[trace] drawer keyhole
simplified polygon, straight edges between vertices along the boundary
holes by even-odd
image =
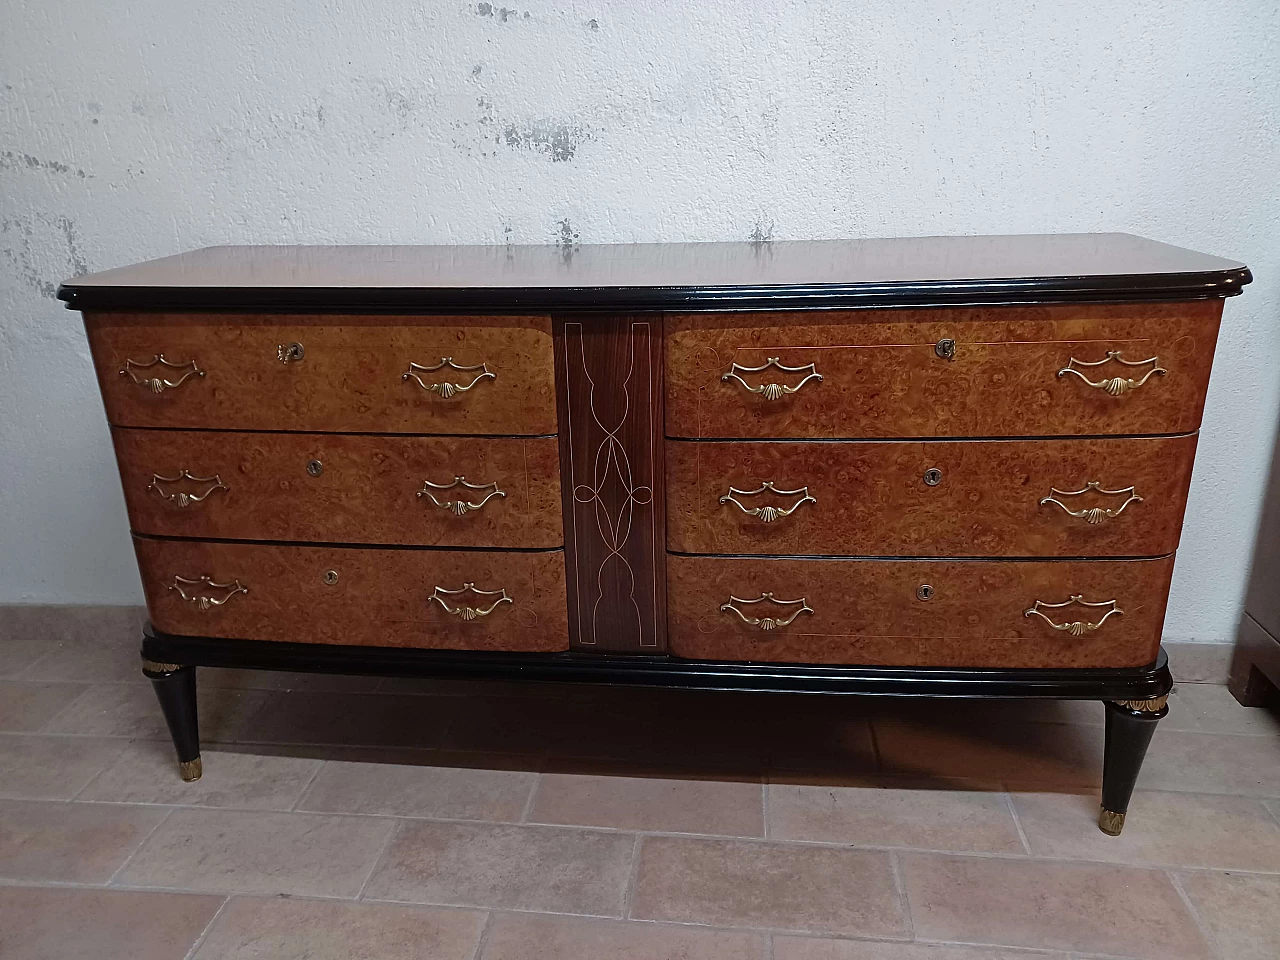
[[[916,593],[917,598],[922,601],[927,601],[933,598],[935,591],[933,587],[929,584],[922,584],[917,588]]]
[[[923,475],[923,482],[929,486],[936,486],[940,484],[942,480],[942,473],[940,469],[936,468],[928,468]]]
[[[311,477],[319,477],[323,472],[324,468],[322,463],[318,460],[312,460],[307,463],[306,470]]]
[[[947,360],[954,360],[956,351],[956,343],[953,339],[947,338],[939,340],[935,346],[935,352],[938,357]]]
[[[337,584],[339,577],[337,571],[332,569],[324,572],[323,577],[324,584],[333,585]]]

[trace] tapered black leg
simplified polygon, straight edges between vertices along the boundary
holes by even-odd
[[[1105,702],[1105,745],[1102,799],[1099,826],[1104,833],[1114,836],[1121,834],[1130,799],[1149,745],[1159,720],[1167,714],[1167,694],[1150,700]]]
[[[202,773],[200,752],[196,694],[196,671],[194,667],[154,662],[143,658],[143,674],[151,680],[177,752],[182,779],[189,782],[199,779]]]

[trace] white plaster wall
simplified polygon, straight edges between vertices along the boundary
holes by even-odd
[[[68,276],[216,243],[463,243],[814,238],[997,232],[1128,231],[1248,261],[1257,279],[1242,298],[1228,301],[1167,624],[1170,639],[1228,640],[1236,619],[1280,401],[1280,16],[1276,2],[995,3],[990,0],[607,2],[379,2],[0,0],[0,601],[137,603],[141,596],[108,437],[79,320],[52,298],[57,282]]]

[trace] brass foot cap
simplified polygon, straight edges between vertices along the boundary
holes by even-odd
[[[200,779],[202,775],[202,759],[198,757],[190,761],[180,761],[179,765],[181,777],[184,781],[190,782]]]
[[[1122,831],[1126,815],[1125,813],[1119,813],[1103,808],[1101,808],[1098,824],[1102,832],[1111,836],[1119,836]]]

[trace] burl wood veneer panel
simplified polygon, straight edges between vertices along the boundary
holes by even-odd
[[[1038,668],[1114,668],[1143,666],[1156,658],[1174,557],[1143,560],[1041,561],[766,559],[668,556],[669,648],[673,655],[697,659],[863,665]],[[1024,615],[1036,603],[1067,603],[1075,594],[1094,604],[1113,601],[1118,610],[1097,628],[1078,635],[1054,629],[1040,617]],[[804,599],[813,613],[796,613],[798,605],[767,602],[735,605],[751,618],[793,619],[789,624],[765,631],[720,608],[732,598],[755,599],[769,591],[779,601]],[[1109,608],[1074,605],[1042,610],[1058,624],[1099,622]],[[929,600],[917,598],[923,585],[931,587]]]
[[[113,437],[132,529],[139,533],[185,537],[445,546],[550,548],[563,545],[558,447],[555,438],[469,438],[345,435],[341,434],[190,431],[113,428]],[[423,481],[448,486],[458,477],[480,486],[496,483],[497,488],[430,490]]]
[[[665,649],[665,505],[662,430],[662,351],[661,315],[556,318],[556,358],[559,395],[561,457],[571,647],[589,651],[657,654]]]
[[[668,547],[674,551],[693,553],[951,557],[1162,556],[1177,549],[1196,445],[1195,434],[1166,438],[932,441],[745,441],[711,442],[667,441]],[[803,492],[781,495],[767,490],[753,496],[729,491],[757,491],[768,481],[778,490]],[[756,516],[721,498],[729,495]]]
[[[437,434],[551,435],[556,432],[551,326],[549,317],[432,317],[155,314],[87,314],[88,335],[109,421],[114,425],[267,430],[352,431]],[[482,377],[470,389],[445,397],[406,377],[412,363],[434,367],[446,357],[461,367],[485,364],[494,377]],[[467,385],[484,372],[446,368],[417,374],[425,384]],[[193,362],[202,373],[155,393],[147,382],[158,377],[176,384]],[[304,347],[303,359],[283,363],[278,352],[296,342]],[[161,355],[177,367],[138,367]]]
[[[668,314],[666,318],[667,393],[666,428],[669,436],[692,438],[742,437],[855,438],[971,436],[1037,436],[1177,433],[1198,429],[1222,307],[1221,300],[1163,304],[1046,306],[814,313]],[[759,373],[738,372],[750,388],[776,383],[799,391],[771,400],[721,376],[733,372],[733,363],[746,367],[765,365],[772,357],[790,368],[813,364],[822,381],[772,368]],[[1156,359],[1165,371],[1115,396],[1073,374],[1058,374],[1070,365],[1094,383],[1117,378],[1141,381],[1156,364],[1128,366],[1107,358],[1110,350],[1129,362]],[[951,360],[938,355],[937,344],[946,339],[956,343]]]
[[[563,553],[423,550],[168,541],[134,537],[150,619],[158,630],[177,635],[376,646],[515,651],[560,651],[567,647]],[[467,620],[432,599],[435,589],[460,590],[469,582],[482,591],[505,591],[511,602],[498,602],[489,614]],[[439,594],[453,608],[487,609],[500,598],[468,591],[462,594]],[[175,576],[197,581],[204,576],[220,586],[176,582]],[[248,591],[237,593],[235,583]]]

